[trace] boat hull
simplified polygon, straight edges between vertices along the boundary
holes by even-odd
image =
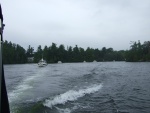
[[[40,67],[44,67],[48,65],[45,63],[38,63],[39,68]]]

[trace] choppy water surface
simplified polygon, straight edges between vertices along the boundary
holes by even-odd
[[[50,64],[46,67],[41,68],[37,66],[37,64],[11,65],[5,65],[5,75],[8,93],[11,111],[11,113],[150,113],[150,63],[137,63],[115,62],[99,62],[95,63],[72,63],[54,64]]]

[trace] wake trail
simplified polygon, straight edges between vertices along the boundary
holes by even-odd
[[[40,75],[43,73],[37,73],[36,75],[30,76],[25,77],[24,80],[23,80],[17,85],[13,91],[8,93],[8,98],[10,103],[19,99],[20,99],[19,96],[24,95],[26,91],[33,88],[32,83],[34,81],[38,78],[42,76]]]
[[[98,91],[102,88],[102,84],[95,84],[93,85],[88,87],[84,89],[81,89],[77,91],[78,90],[70,90],[62,94],[56,96],[52,99],[46,99],[44,103],[42,104],[45,106],[51,108],[56,105],[59,104],[64,104],[69,101],[74,101],[81,97],[85,96],[86,94],[90,94],[94,93]]]

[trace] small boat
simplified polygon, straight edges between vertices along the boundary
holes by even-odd
[[[62,62],[60,61],[58,61],[58,64],[62,64]]]
[[[47,66],[47,62],[42,58],[38,63],[38,66],[41,67]]]
[[[95,59],[93,62],[97,62]]]

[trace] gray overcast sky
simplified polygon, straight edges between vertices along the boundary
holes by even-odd
[[[129,49],[130,45],[130,41],[136,41],[140,40],[142,44],[145,40],[146,41],[150,40],[150,0],[1,0],[1,4],[3,9],[4,22],[6,25],[4,32],[4,40],[12,41],[12,42],[20,45],[27,49],[28,45],[30,45],[36,49],[38,45],[46,46],[44,45],[50,46],[52,42],[56,43],[57,45],[64,44],[66,48],[66,46],[73,46],[77,45],[80,47],[86,48],[88,47],[101,49],[103,47],[107,48],[111,47],[115,50]]]

